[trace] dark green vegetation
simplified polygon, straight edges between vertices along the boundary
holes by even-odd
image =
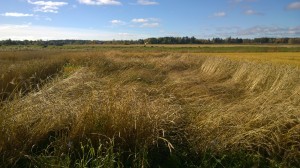
[[[7,167],[297,167],[300,163],[300,71],[298,67],[294,66],[237,60],[232,60],[223,57],[207,56],[198,48],[159,47],[89,46],[65,46],[49,48],[26,48],[31,51],[12,51],[0,52],[1,68],[1,72],[7,80],[1,80],[3,86],[11,85],[20,86],[10,90],[19,90],[20,95],[8,100],[2,101],[0,112],[0,167]],[[234,51],[231,47],[215,46],[208,49],[213,52]],[[245,46],[245,49],[257,52],[255,47]],[[293,51],[296,47],[278,46]],[[276,46],[267,46],[264,48],[275,48]],[[193,53],[189,51],[200,51],[200,53]],[[17,67],[10,71],[9,67]],[[159,49],[166,49],[162,53]],[[292,53],[295,58],[298,54]],[[27,82],[31,85],[22,85]],[[13,95],[17,92],[8,92]]]
[[[8,39],[9,40],[4,40],[0,41],[0,45],[38,45],[45,46],[52,45],[56,46],[71,45],[79,45],[102,44],[125,45],[134,45],[155,44],[159,44],[163,45],[168,44],[260,44],[258,45],[265,44],[300,44],[300,38],[271,38],[267,37],[250,39],[234,38],[230,37],[226,38],[198,39],[194,37],[160,37],[158,38],[153,38],[134,40],[116,40],[110,41],[88,40],[51,40],[47,41],[39,40],[36,41],[26,40],[21,41]]]

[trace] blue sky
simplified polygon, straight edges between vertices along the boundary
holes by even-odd
[[[256,37],[300,37],[300,0],[201,0],[50,0],[0,0],[0,39],[7,39],[9,38],[19,40],[28,39],[32,40],[39,39],[47,40],[58,39],[64,39],[115,40],[133,39],[168,36],[194,36],[198,38],[229,37],[255,38]]]

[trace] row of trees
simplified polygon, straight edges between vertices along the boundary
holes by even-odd
[[[269,37],[259,38],[250,39],[234,38],[229,37],[227,38],[222,38],[202,39],[198,39],[194,37],[160,37],[158,38],[153,38],[134,40],[114,40],[110,41],[88,40],[49,40],[45,41],[41,40],[25,40],[21,41],[8,39],[9,40],[4,40],[0,41],[0,45],[40,45],[44,46],[53,45],[59,46],[66,45],[75,45],[98,44],[121,44],[125,45],[136,44],[300,44],[300,38],[267,38]]]
[[[94,43],[94,41],[86,40],[49,40],[45,41],[41,40],[22,40],[24,41],[15,40],[7,39],[9,40],[4,40],[0,41],[0,45],[43,45],[41,46],[48,45],[54,45],[59,46],[71,44],[75,45],[92,44]]]
[[[234,38],[229,37],[227,38],[222,38],[202,39],[197,39],[194,37],[163,37],[159,38],[152,38],[146,39],[144,40],[150,44],[300,44],[300,38],[267,38],[269,37],[259,38],[250,39]]]

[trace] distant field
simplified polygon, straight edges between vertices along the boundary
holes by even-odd
[[[169,52],[192,53],[244,53],[267,52],[300,52],[300,45],[150,45],[145,46],[143,45],[76,45],[54,46],[46,46],[48,47],[42,46],[0,46],[0,51],[33,50],[46,50],[44,49],[53,50],[57,50],[90,51],[106,51],[115,50],[125,52],[157,52],[155,53],[164,52]]]
[[[259,53],[207,53],[202,55],[213,56],[217,56],[224,57],[236,60],[249,61],[253,61],[263,63],[283,64],[288,65],[300,66],[300,52],[272,52],[264,53],[266,52],[263,52]]]
[[[300,46],[280,45],[259,46],[255,45],[195,45],[133,46],[105,46],[99,45],[73,46],[0,46],[0,167],[205,167],[299,167],[300,160]]]
[[[34,51],[69,52],[112,52],[110,51],[129,53],[139,54],[148,53],[189,53],[192,55],[213,56],[217,56],[226,57],[232,59],[240,60],[257,61],[274,63],[296,65],[297,67],[300,63],[300,45],[276,45],[271,45],[148,45],[145,48],[144,45],[76,45],[54,46],[43,47],[41,46],[4,46],[0,47],[0,52],[2,51],[5,56],[5,52],[18,51]]]

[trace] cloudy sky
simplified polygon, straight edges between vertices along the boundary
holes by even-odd
[[[27,39],[31,40],[38,39],[48,40],[55,39],[86,39],[90,40],[135,39],[152,37],[173,36],[194,36],[198,38],[229,37],[240,37],[244,38],[265,37],[300,37],[300,0],[190,0],[50,0],[0,0],[0,40],[9,38],[19,40]]]

